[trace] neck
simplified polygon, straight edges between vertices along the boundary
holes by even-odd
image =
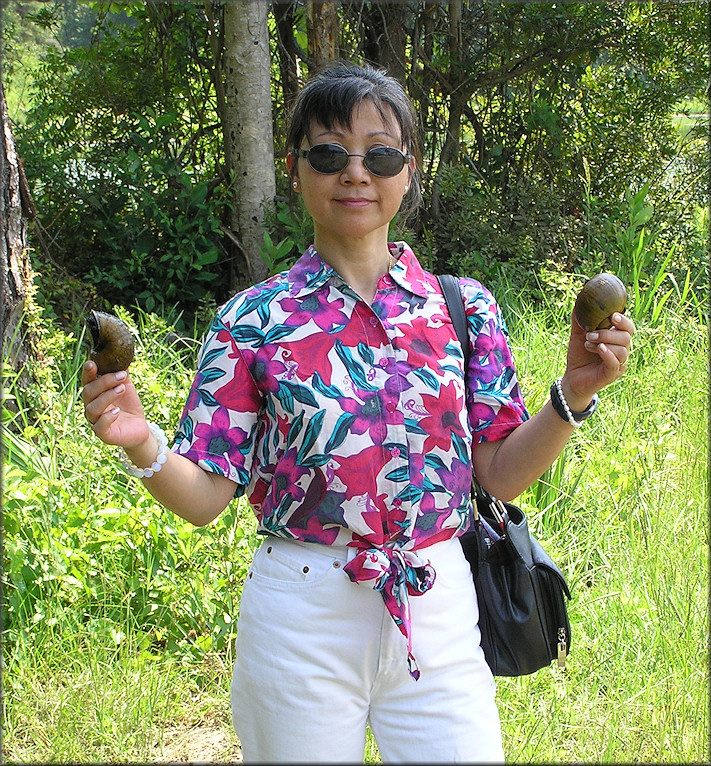
[[[392,259],[387,244],[387,239],[378,241],[360,241],[346,242],[341,240],[335,241],[315,236],[314,246],[321,258],[333,268],[366,302],[371,303],[375,295],[379,278],[390,271]]]

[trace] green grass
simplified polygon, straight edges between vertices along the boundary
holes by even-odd
[[[241,587],[256,540],[253,517],[241,502],[206,529],[196,529],[157,507],[141,487],[120,472],[112,451],[91,438],[82,420],[76,378],[82,357],[76,338],[47,337],[54,359],[41,371],[41,389],[24,393],[6,376],[10,406],[16,396],[15,431],[5,428],[4,523],[3,758],[12,762],[146,762],[175,757],[174,743],[179,732],[194,740],[204,730],[223,732],[224,738],[209,753],[211,761],[238,760],[240,750],[229,719],[231,646]],[[541,481],[519,498],[536,532],[569,577],[574,596],[570,606],[574,642],[565,673],[551,667],[529,677],[497,680],[506,755],[511,762],[696,762],[708,760],[708,618],[707,335],[696,311],[688,315],[668,304],[653,326],[640,322],[628,375],[603,393],[597,415],[575,433],[562,456]],[[561,372],[568,331],[556,310],[512,309],[509,324],[524,391],[533,412],[545,401],[552,378]],[[150,412],[163,423],[176,423],[193,366],[157,342],[165,328],[155,317],[142,318],[135,374]],[[377,748],[370,739],[365,759],[378,762]]]

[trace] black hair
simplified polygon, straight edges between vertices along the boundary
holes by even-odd
[[[384,71],[368,65],[361,66],[344,61],[331,63],[310,78],[295,100],[291,113],[287,133],[287,146],[290,152],[298,152],[304,138],[309,139],[311,124],[315,120],[330,131],[336,124],[350,129],[354,110],[363,101],[367,99],[374,105],[384,122],[388,124],[394,116],[400,131],[403,146],[415,159],[416,166],[402,207],[409,212],[415,209],[421,200],[419,180],[420,175],[421,153],[417,127],[417,118],[411,101],[399,82]]]

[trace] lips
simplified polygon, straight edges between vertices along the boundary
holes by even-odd
[[[363,198],[339,198],[334,201],[346,207],[351,207],[355,208],[364,207],[369,205],[374,201],[369,199]]]

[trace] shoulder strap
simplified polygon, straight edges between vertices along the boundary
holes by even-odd
[[[464,368],[466,372],[471,354],[470,350],[466,314],[460,287],[459,279],[452,275],[437,275],[438,280],[459,341],[462,347],[464,358]],[[479,484],[475,476],[472,476],[472,496],[475,500],[474,507],[475,518],[479,515],[478,504],[498,502],[489,495]]]
[[[462,347],[465,363],[465,370],[467,369],[469,357],[469,340],[466,315],[458,277],[449,274],[437,275],[437,276],[451,318],[459,341]]]

